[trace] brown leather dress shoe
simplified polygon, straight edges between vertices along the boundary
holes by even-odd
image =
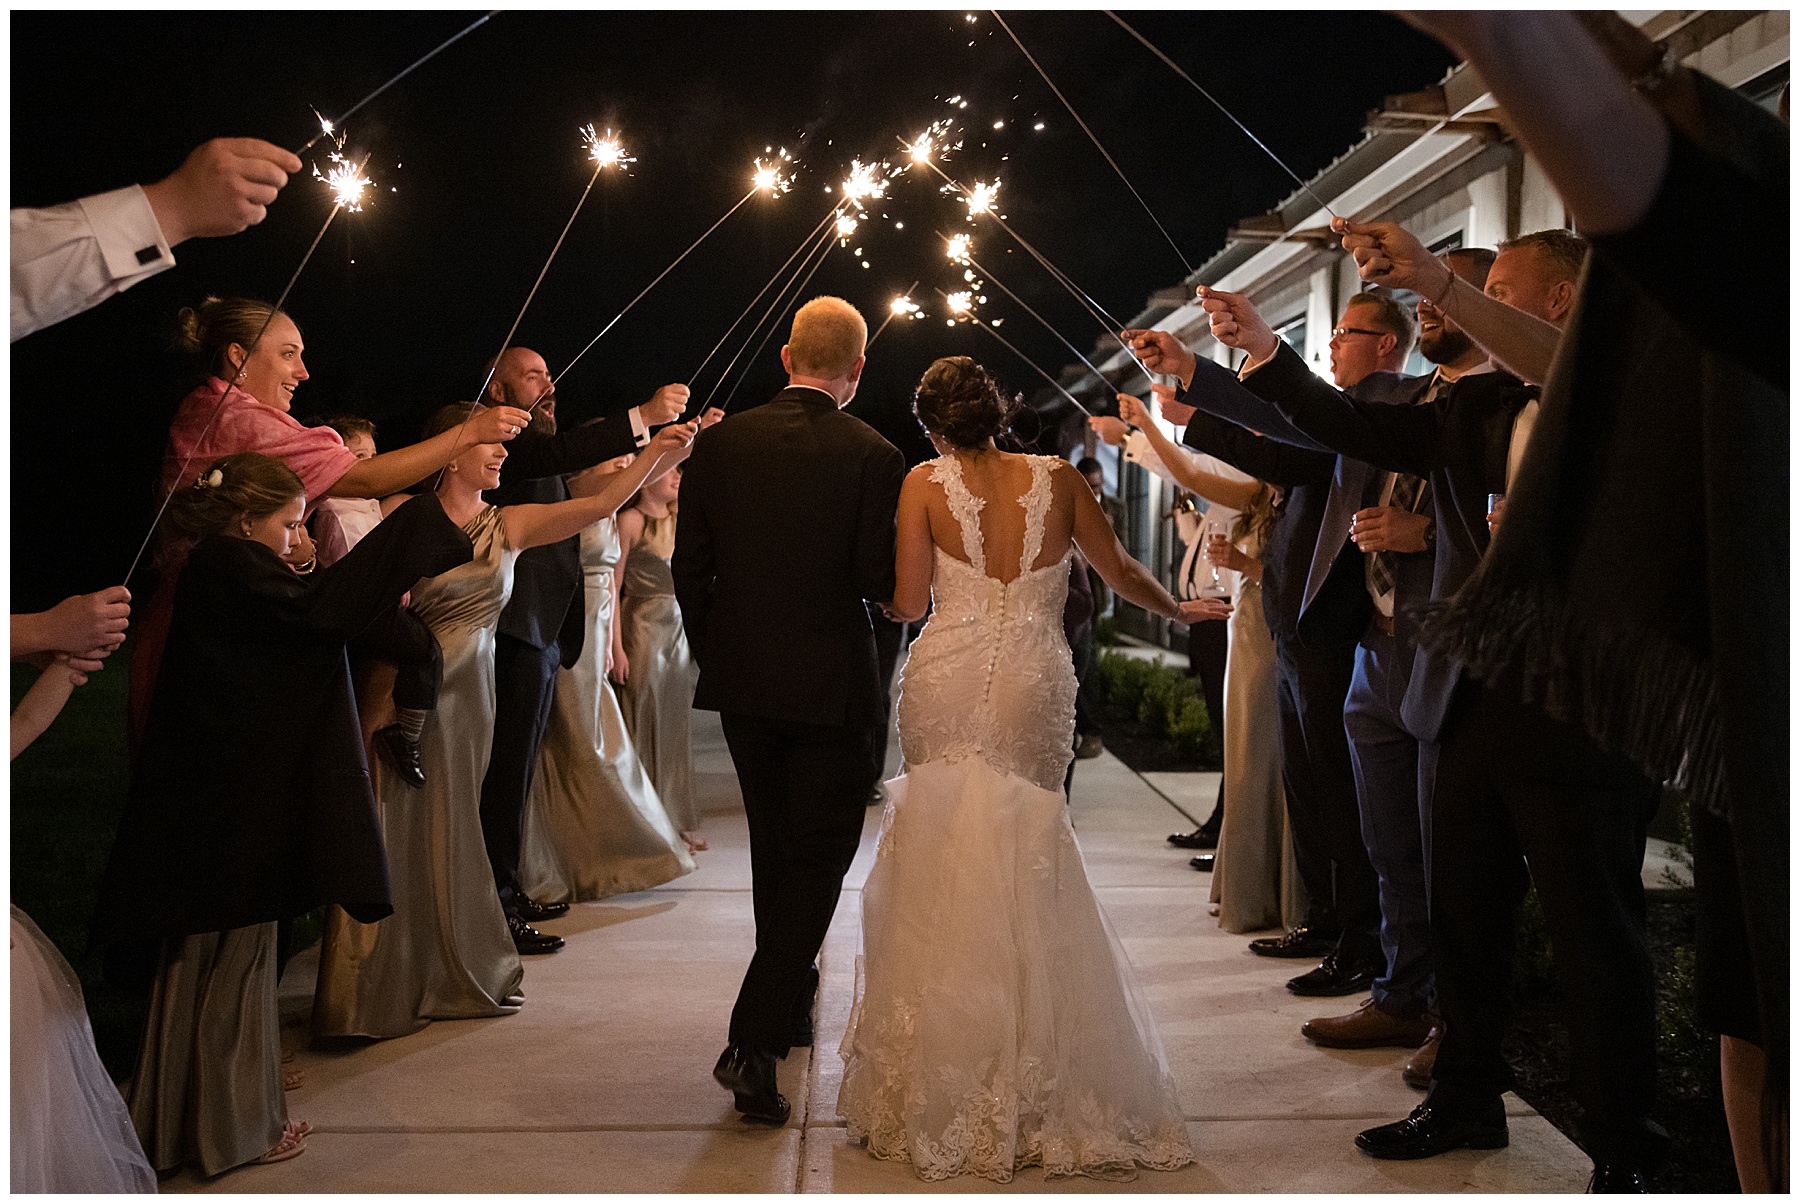
[[[1301,1026],[1302,1035],[1321,1046],[1344,1049],[1386,1047],[1416,1048],[1427,1040],[1431,1031],[1430,1020],[1423,1015],[1410,1019],[1393,1016],[1383,1011],[1370,999],[1355,1011],[1346,1015],[1311,1019]]]
[[[1403,1080],[1412,1087],[1428,1090],[1431,1085],[1434,1069],[1443,1034],[1443,1020],[1434,1017],[1431,1022],[1430,1033],[1425,1042],[1409,1060],[1403,1070]]]

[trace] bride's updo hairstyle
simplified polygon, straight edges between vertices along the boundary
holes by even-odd
[[[196,307],[183,307],[178,314],[177,348],[195,357],[208,375],[231,381],[237,370],[228,353],[233,343],[248,351],[276,311],[271,304],[258,300],[209,296]]]
[[[166,567],[207,537],[226,531],[243,516],[258,520],[277,511],[305,492],[300,477],[279,458],[253,452],[241,452],[218,458],[194,478],[176,486],[159,523],[158,565]]]
[[[976,449],[1008,430],[1018,409],[1018,400],[1005,398],[986,369],[966,355],[939,358],[926,370],[915,392],[913,411],[925,430],[957,448]]]

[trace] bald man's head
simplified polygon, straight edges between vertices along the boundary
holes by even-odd
[[[507,349],[492,366],[490,379],[484,402],[489,405],[510,405],[533,411],[531,430],[541,434],[554,434],[556,430],[554,387],[545,361],[539,353],[526,348],[514,346]]]

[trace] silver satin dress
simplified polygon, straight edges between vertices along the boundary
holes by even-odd
[[[430,1020],[486,1017],[512,1013],[522,1001],[523,971],[496,892],[479,818],[480,789],[490,758],[496,706],[494,643],[497,622],[511,592],[517,550],[507,545],[498,510],[490,506],[464,527],[474,545],[474,560],[439,576],[422,579],[412,590],[411,608],[430,625],[442,648],[444,673],[437,709],[425,727],[421,754],[428,785],[415,791],[381,764],[377,784],[395,913],[374,925],[360,925],[334,906],[330,914],[314,1009],[315,1035],[393,1037],[419,1030]]]
[[[621,549],[616,520],[607,518],[588,526],[579,535],[587,624],[583,649],[575,667],[559,671],[552,711],[525,814],[520,873],[525,893],[542,902],[581,902],[643,890],[692,872],[696,867],[658,795],[626,729],[624,713],[604,670],[613,630],[613,583]]]
[[[646,517],[642,533],[625,560],[621,604],[622,641],[630,665],[622,700],[627,728],[668,814],[679,831],[698,831],[701,825],[693,784],[691,758],[691,711],[698,677],[675,596],[669,560],[675,545],[676,516]]]

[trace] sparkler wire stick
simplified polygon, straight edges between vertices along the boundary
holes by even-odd
[[[580,361],[594,345],[650,291],[758,191],[758,187],[752,187],[746,194],[669,264],[589,341],[587,345],[570,360],[552,381],[552,387]],[[542,397],[530,407],[534,410]]]
[[[334,122],[328,122],[321,117],[321,130],[295,153],[303,153],[323,138],[328,136],[358,111],[413,71],[486,22],[500,10],[492,10],[424,55],[355,104]]]
[[[790,264],[806,250],[809,259],[816,240],[822,230],[838,215],[838,207],[833,207],[825,216],[801,241],[785,262],[781,265],[729,327],[698,367],[688,378],[690,383],[698,379],[706,367],[741,323],[777,280],[784,276]],[[730,371],[730,364],[721,375],[721,381]],[[765,316],[752,328],[752,335]],[[732,366],[737,361],[734,356]]]
[[[789,290],[821,248],[828,245],[836,235],[828,232],[821,236],[809,237],[804,244],[804,256],[791,275],[784,268],[776,274],[783,281],[775,295],[759,317],[748,329],[743,340],[709,391],[704,408],[710,405],[713,398],[748,350],[758,331],[785,302]],[[770,284],[774,284],[776,279],[771,279]]]
[[[1132,182],[1125,174],[1088,125],[1007,23],[999,10],[991,10],[995,18],[1084,132],[1102,156],[1109,164],[1162,234],[1183,265],[1187,275],[1191,276],[1195,269]]]
[[[1103,12],[1210,102],[1287,174],[1333,218],[1338,216],[1326,201],[1300,177],[1271,149],[1224,105],[1168,56],[1110,9]]]
[[[1087,407],[1057,380],[1052,377],[1033,360],[1027,356],[990,325],[971,313],[970,318],[971,323],[984,329],[1033,369],[1079,408],[1093,417],[1093,411]],[[941,288],[937,290],[940,296],[948,297]]]
[[[838,241],[837,235],[833,232],[823,240],[816,261],[802,278],[796,270],[795,282],[791,295],[785,295],[789,291],[785,286],[778,295],[776,301],[764,315],[765,320],[771,315],[784,315],[789,305],[796,300],[829,256],[834,246]],[[776,316],[770,323],[755,351],[746,361],[743,369],[723,403],[727,410],[737,390],[747,378],[768,342],[780,324],[780,317]],[[722,386],[724,377],[722,374],[719,384]],[[804,268],[806,260],[800,265]],[[712,397],[709,393],[709,405]],[[728,366],[726,374],[731,370]],[[751,334],[755,334],[754,327]]]
[[[992,273],[970,255],[968,260],[972,266],[982,273],[1016,303],[1022,307],[1084,364],[1091,372],[1110,388],[1111,384],[1100,370],[1070,341],[1066,338],[1046,319],[1026,303]]]
[[[248,347],[240,364],[212,411],[159,506],[146,534],[131,562],[122,584],[128,583],[140,562],[172,497],[182,487],[196,451],[203,443],[231,391],[240,381],[264,335],[286,300],[336,216],[346,206],[341,199],[335,204]]]
[[[891,322],[897,311],[890,306],[889,312],[874,334],[868,340],[865,346],[865,354]],[[920,280],[915,280],[902,296],[910,299],[911,292],[918,287]]]

